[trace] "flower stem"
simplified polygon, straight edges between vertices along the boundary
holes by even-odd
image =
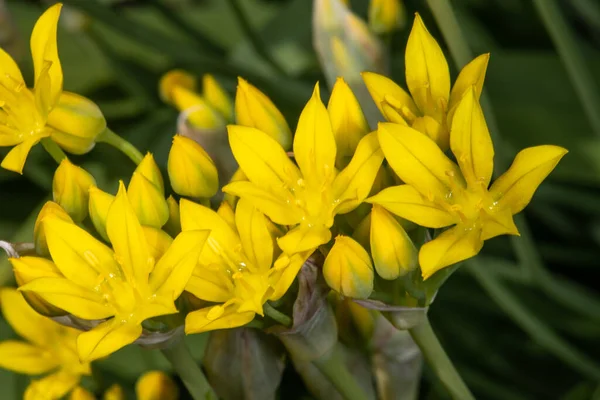
[[[195,400],[217,400],[218,398],[216,394],[210,385],[201,369],[193,358],[182,337],[182,339],[176,341],[167,348],[161,349],[164,355],[172,365],[175,371],[179,376],[188,390],[191,396]]]
[[[55,160],[57,164],[61,164],[62,160],[68,158],[62,149],[50,138],[46,137],[41,139],[41,143],[43,147],[50,156]]]
[[[312,362],[320,371],[324,375],[328,378],[331,383],[337,390],[344,399],[348,400],[364,400],[368,398],[364,391],[357,383],[356,379],[348,370],[345,364],[344,365],[343,355],[338,344],[336,344],[330,353]]]
[[[293,323],[292,319],[288,316],[274,308],[268,302],[263,305],[263,310],[265,314],[274,320],[287,327],[291,327]]]
[[[142,161],[143,157],[142,153],[133,145],[129,142],[124,139],[108,128],[106,128],[97,138],[97,142],[102,142],[110,145],[114,147],[120,151],[128,157],[137,165]]]
[[[473,396],[457,371],[440,343],[431,326],[427,317],[423,323],[409,330],[411,336],[422,352],[429,366],[435,373],[454,399],[467,400],[474,400]]]

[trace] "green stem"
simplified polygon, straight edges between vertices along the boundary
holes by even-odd
[[[293,323],[292,318],[279,311],[273,307],[267,302],[263,306],[263,310],[265,314],[274,320],[287,327],[291,327]]]
[[[64,152],[51,138],[47,137],[40,140],[43,147],[50,156],[55,160],[57,164],[61,163],[63,159],[68,159],[67,155]]]
[[[142,161],[143,157],[142,153],[133,145],[118,135],[108,128],[107,128],[96,138],[97,142],[102,142],[110,145],[114,147],[120,151],[128,157],[137,165]]]
[[[445,387],[454,399],[467,400],[474,400],[473,396],[454,366],[436,336],[427,318],[423,323],[409,330],[412,337],[415,342],[419,347],[428,365],[434,372]]]
[[[586,62],[577,42],[575,35],[562,14],[557,2],[554,0],[534,0],[533,2],[537,9],[549,33],[566,68],[570,78],[575,88],[595,134],[600,136],[600,96],[594,79]]]
[[[162,349],[162,352],[171,364],[178,375],[188,390],[191,396],[195,400],[216,400],[218,397],[210,385],[201,369],[193,358],[182,337],[182,339],[176,341],[167,348]]]
[[[281,74],[285,74],[285,72],[269,52],[266,45],[260,36],[252,26],[246,14],[238,0],[228,0],[230,5],[234,12],[239,24],[249,39],[252,46],[257,53],[276,71]]]
[[[348,370],[344,362],[343,355],[340,347],[337,344],[330,353],[312,362],[320,371],[346,400],[366,400],[368,397],[357,383],[356,379]]]

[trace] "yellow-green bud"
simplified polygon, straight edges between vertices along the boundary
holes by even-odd
[[[83,169],[73,164],[65,157],[61,162],[54,175],[52,189],[53,187],[53,198],[55,202],[62,207],[75,222],[81,222],[88,214],[88,202],[89,196],[88,191],[90,187],[96,184],[93,176]]]
[[[36,253],[42,256],[49,256],[50,254],[47,246],[46,237],[44,230],[44,225],[42,224],[42,220],[49,215],[53,215],[67,222],[73,222],[71,218],[63,208],[53,201],[47,201],[40,211],[35,222],[34,229],[34,241]]]
[[[80,386],[79,386],[72,390],[70,395],[69,396],[69,400],[95,400],[96,398],[93,394]]]
[[[103,396],[103,400],[125,400],[126,398],[123,388],[118,384],[117,385],[116,383],[111,386],[105,391]]]
[[[344,296],[354,298],[364,299],[368,298],[372,291],[374,278],[373,267],[370,257],[363,247],[353,239],[347,236],[339,236],[335,238],[335,243],[326,258],[323,268],[323,274],[327,283],[331,288]]]
[[[369,6],[368,19],[370,28],[375,32],[379,34],[389,33],[404,26],[405,22],[405,14],[403,5],[400,0],[371,0]]]
[[[165,223],[164,229],[167,233],[174,237],[178,235],[181,231],[180,213],[179,208],[179,203],[172,196],[167,197],[167,202],[169,210],[169,217],[166,224]]]
[[[109,240],[106,229],[106,221],[109,209],[116,196],[114,196],[105,192],[95,186],[91,186],[89,189],[89,212],[90,218],[96,230],[101,237],[108,242]]]
[[[152,183],[164,194],[164,184],[162,174],[151,153],[147,153],[146,155],[134,171],[140,173]]]
[[[228,93],[224,90],[213,76],[209,74],[205,74],[202,79],[203,93],[204,97],[209,104],[223,115],[227,121],[233,121],[233,106],[232,101]]]
[[[134,172],[128,187],[127,193],[131,204],[141,224],[158,228],[161,228],[167,221],[169,217],[169,209],[162,191],[156,186],[140,172]]]
[[[138,400],[175,400],[179,398],[179,394],[178,387],[170,377],[161,371],[150,371],[147,372],[139,378],[136,384],[136,394]]]
[[[174,191],[180,195],[198,198],[206,198],[214,196],[218,189],[218,176],[216,166],[210,157],[202,147],[192,139],[179,135],[174,136],[168,159],[168,172],[171,185]]]
[[[159,84],[159,93],[162,100],[167,103],[173,103],[173,99],[172,92],[175,87],[182,87],[194,91],[196,88],[196,80],[194,76],[182,70],[175,69],[167,72],[161,78]]]
[[[57,105],[52,110],[48,116],[47,125],[52,128],[51,138],[61,147],[68,152],[75,154],[84,154],[90,151],[94,147],[96,138],[101,133],[105,130],[107,125],[104,116],[98,106],[90,100],[82,96],[68,92],[63,92],[60,97]]]
[[[151,255],[155,260],[159,260],[162,256],[172,244],[173,240],[167,233],[160,229],[154,227],[148,226],[142,226],[143,231],[148,245],[148,249]]]
[[[292,133],[284,117],[271,100],[262,92],[242,78],[238,78],[238,83],[235,100],[235,105],[236,123],[239,125],[256,128],[266,133],[278,141],[284,149],[290,149],[292,144]]]

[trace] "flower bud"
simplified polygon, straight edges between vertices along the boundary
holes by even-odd
[[[262,92],[242,78],[239,77],[235,100],[235,105],[236,123],[239,125],[256,128],[266,133],[278,141],[285,150],[290,149],[292,144],[292,133],[284,117],[271,100]]]
[[[327,256],[323,266],[323,274],[328,285],[334,290],[347,297],[367,299],[372,292],[374,278],[373,267],[371,260],[368,254],[361,245],[350,237],[340,235],[335,239],[335,243]]]
[[[158,228],[161,228],[167,221],[169,217],[169,208],[162,191],[142,174],[142,173],[135,171],[127,189],[129,200],[141,224]]]
[[[60,97],[57,105],[52,110],[48,116],[47,125],[53,129],[51,136],[52,140],[68,152],[75,154],[84,154],[90,151],[94,147],[96,138],[101,133],[106,129],[106,121],[99,107],[92,101],[82,96],[68,92],[63,92]]]
[[[96,184],[95,179],[85,170],[73,164],[65,157],[61,162],[54,175],[53,182],[53,198],[55,202],[62,207],[75,222],[80,222],[85,219],[88,214],[88,202],[89,196],[88,191],[90,187]]]
[[[150,226],[141,226],[148,245],[148,250],[153,259],[157,261],[161,258],[173,242],[173,238],[164,231],[160,229]]]
[[[118,384],[117,385],[116,383],[111,386],[105,391],[103,396],[103,400],[125,400],[126,398],[123,388]]]
[[[227,121],[233,121],[233,106],[232,101],[228,93],[222,88],[214,77],[209,74],[205,74],[202,79],[203,93],[205,99],[212,107],[220,112]]]
[[[159,84],[159,93],[162,100],[167,103],[173,103],[173,89],[176,87],[180,87],[194,91],[196,90],[196,80],[194,76],[182,70],[175,69],[167,72],[161,78]]]
[[[403,5],[400,0],[371,0],[369,6],[368,19],[371,30],[376,33],[381,34],[390,33],[395,30],[404,26],[405,22],[405,14]]]
[[[180,213],[179,208],[179,203],[171,196],[167,197],[167,202],[169,210],[169,217],[164,227],[163,227],[165,231],[173,237],[176,237],[181,231]]]
[[[151,153],[147,153],[146,155],[134,171],[140,173],[153,184],[164,194],[164,184],[162,174]]]
[[[138,380],[135,387],[137,398],[139,400],[175,400],[179,398],[179,394],[178,387],[172,379],[162,371],[149,371],[142,375]]]
[[[108,242],[109,240],[106,230],[106,221],[109,209],[115,197],[112,195],[103,191],[95,186],[91,186],[89,189],[89,212],[90,218],[96,230],[101,237]]]
[[[69,222],[73,222],[71,218],[64,209],[54,202],[48,200],[44,205],[40,211],[35,222],[34,229],[34,241],[36,253],[42,256],[49,256],[50,254],[47,245],[46,238],[42,221],[44,218],[50,215],[54,215],[62,220]]]
[[[169,177],[173,190],[177,193],[183,196],[208,198],[216,194],[218,187],[218,176],[216,167],[211,158],[201,146],[193,140],[179,135],[174,135],[173,142],[169,153],[168,162],[168,171]]]
[[[394,216],[384,209],[382,206],[374,205],[372,211],[371,217],[370,246],[375,268],[377,272],[383,279],[392,280],[397,278],[417,268],[418,264],[418,251],[409,236]]]
[[[96,398],[92,393],[80,386],[77,386],[72,390],[70,395],[69,396],[69,400],[95,400]]]

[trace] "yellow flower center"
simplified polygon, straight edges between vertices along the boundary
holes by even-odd
[[[466,189],[462,186],[462,182],[459,182],[457,177],[454,177],[452,172],[446,172],[451,178],[452,188],[447,197],[436,202],[449,211],[458,217],[462,224],[471,225],[482,217],[482,212],[488,213],[492,213],[496,211],[497,205],[482,182],[476,185],[468,185]]]
[[[4,125],[12,131],[20,138],[26,135],[33,135],[42,131],[45,128],[46,118],[40,111],[37,103],[38,99],[33,92],[20,82],[9,75],[0,76],[0,109],[4,112],[0,112],[0,125]]]
[[[331,169],[331,173],[326,173],[326,176],[321,185],[317,186],[307,183],[304,179],[300,178],[289,190],[290,195],[287,202],[301,209],[303,213],[302,223],[310,227],[320,225],[324,225],[327,227],[332,227],[334,220],[334,211],[339,201],[333,198],[331,187],[333,181],[335,177],[335,170]]]

